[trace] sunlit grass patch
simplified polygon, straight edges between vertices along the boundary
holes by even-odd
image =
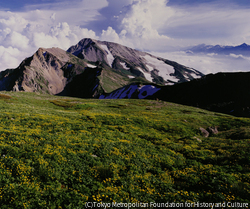
[[[61,100],[50,100],[50,102],[57,106],[65,108],[70,108],[74,106],[75,105],[67,101]]]
[[[2,94],[0,94],[0,99],[11,99],[12,97],[8,95]]]

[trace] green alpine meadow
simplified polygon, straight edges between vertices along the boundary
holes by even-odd
[[[188,106],[180,105],[159,100],[141,100],[127,99],[115,100],[81,99],[70,97],[63,97],[27,92],[12,92],[2,91],[0,95],[0,199],[1,209],[14,208],[48,208],[52,209],[67,208],[85,208],[86,202],[107,203],[135,203],[149,203],[153,205],[159,203],[183,203],[191,205],[198,202],[203,203],[235,203],[248,205],[250,201],[250,118],[241,118]],[[218,130],[210,133],[204,131],[209,129]]]

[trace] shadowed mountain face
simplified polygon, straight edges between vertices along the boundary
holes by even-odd
[[[213,111],[244,117],[250,117],[250,80],[250,72],[240,73],[224,73],[210,74],[198,79],[183,83],[177,84],[173,86],[143,85],[132,85],[121,88],[109,94],[105,94],[99,97],[103,99],[108,98],[136,98],[155,99],[193,106]]]
[[[122,72],[126,74],[129,78],[138,77],[142,77],[150,81],[158,84],[169,85],[181,82],[189,81],[195,78],[199,78],[203,76],[202,73],[194,69],[186,67],[175,62],[171,61],[148,54],[150,53],[143,52],[126,47],[116,43],[101,41],[90,39],[83,39],[76,45],[69,48],[68,51],[79,58],[94,62],[98,61],[105,64],[105,65]]]
[[[100,76],[103,68],[96,68],[86,68],[84,72],[75,76],[71,78],[71,82],[68,82],[63,91],[58,94],[59,95],[69,95],[74,97],[85,98],[89,98],[99,96],[99,94],[103,92],[103,89],[97,89],[100,88],[100,81],[98,78],[99,74]]]
[[[214,75],[212,74],[203,77],[203,78],[195,80],[190,82],[176,85],[171,88],[167,88],[163,87],[161,92],[160,90],[154,97],[159,97],[163,100],[173,101],[174,102],[187,105],[194,106],[206,109],[213,111],[220,112],[237,116],[250,117],[250,81],[250,73],[248,72],[241,73],[218,73]]]

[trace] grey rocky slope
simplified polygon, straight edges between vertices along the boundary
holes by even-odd
[[[32,56],[24,60],[16,69],[12,69],[4,71],[0,73],[0,90],[11,90],[20,91],[20,90],[32,92],[33,91],[51,92],[52,94],[56,94],[63,90],[67,80],[64,76],[61,68],[70,60],[69,56],[66,52],[62,50],[57,48],[47,49],[39,48],[37,52]]]
[[[15,69],[10,69],[0,72],[0,90],[12,91],[19,91],[36,92],[54,94],[67,95],[71,96],[72,94],[77,95],[85,95],[86,97],[90,97],[94,95],[99,91],[102,92],[100,88],[93,88],[95,87],[99,87],[99,81],[97,77],[100,73],[102,69],[78,58],[67,52],[61,49],[57,48],[53,48],[47,49],[43,48],[39,48],[37,52],[32,56],[26,59]],[[76,93],[74,88],[75,84],[79,86],[79,88]],[[77,77],[82,76],[81,82]],[[88,86],[88,90],[81,88]],[[70,84],[74,81],[76,83],[73,85]]]
[[[69,48],[68,51],[79,58],[94,62],[99,61],[114,69],[115,69],[127,74],[128,78],[142,77],[150,81],[158,84],[169,85],[182,82],[189,81],[195,78],[199,78],[203,76],[202,73],[194,69],[190,68],[169,60],[154,56],[148,53],[139,51],[122,45],[111,42],[101,41],[96,40],[92,39],[82,39],[78,44]]]

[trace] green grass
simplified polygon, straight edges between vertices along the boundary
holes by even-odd
[[[128,84],[129,83],[129,79],[126,75],[122,74],[118,71],[116,71],[112,69],[106,70],[108,69],[103,69],[102,74],[99,76],[98,77],[100,81],[100,83],[102,87],[105,91],[106,93],[110,93],[111,92]]]
[[[237,202],[250,203],[250,119],[233,117],[196,108],[159,101],[141,100],[106,100],[82,99],[21,92],[1,92],[0,97],[0,201],[1,208],[85,208],[85,202],[103,202],[107,203],[116,202],[158,202]],[[218,126],[219,134],[204,138],[199,131],[199,127],[206,128],[212,126]]]

